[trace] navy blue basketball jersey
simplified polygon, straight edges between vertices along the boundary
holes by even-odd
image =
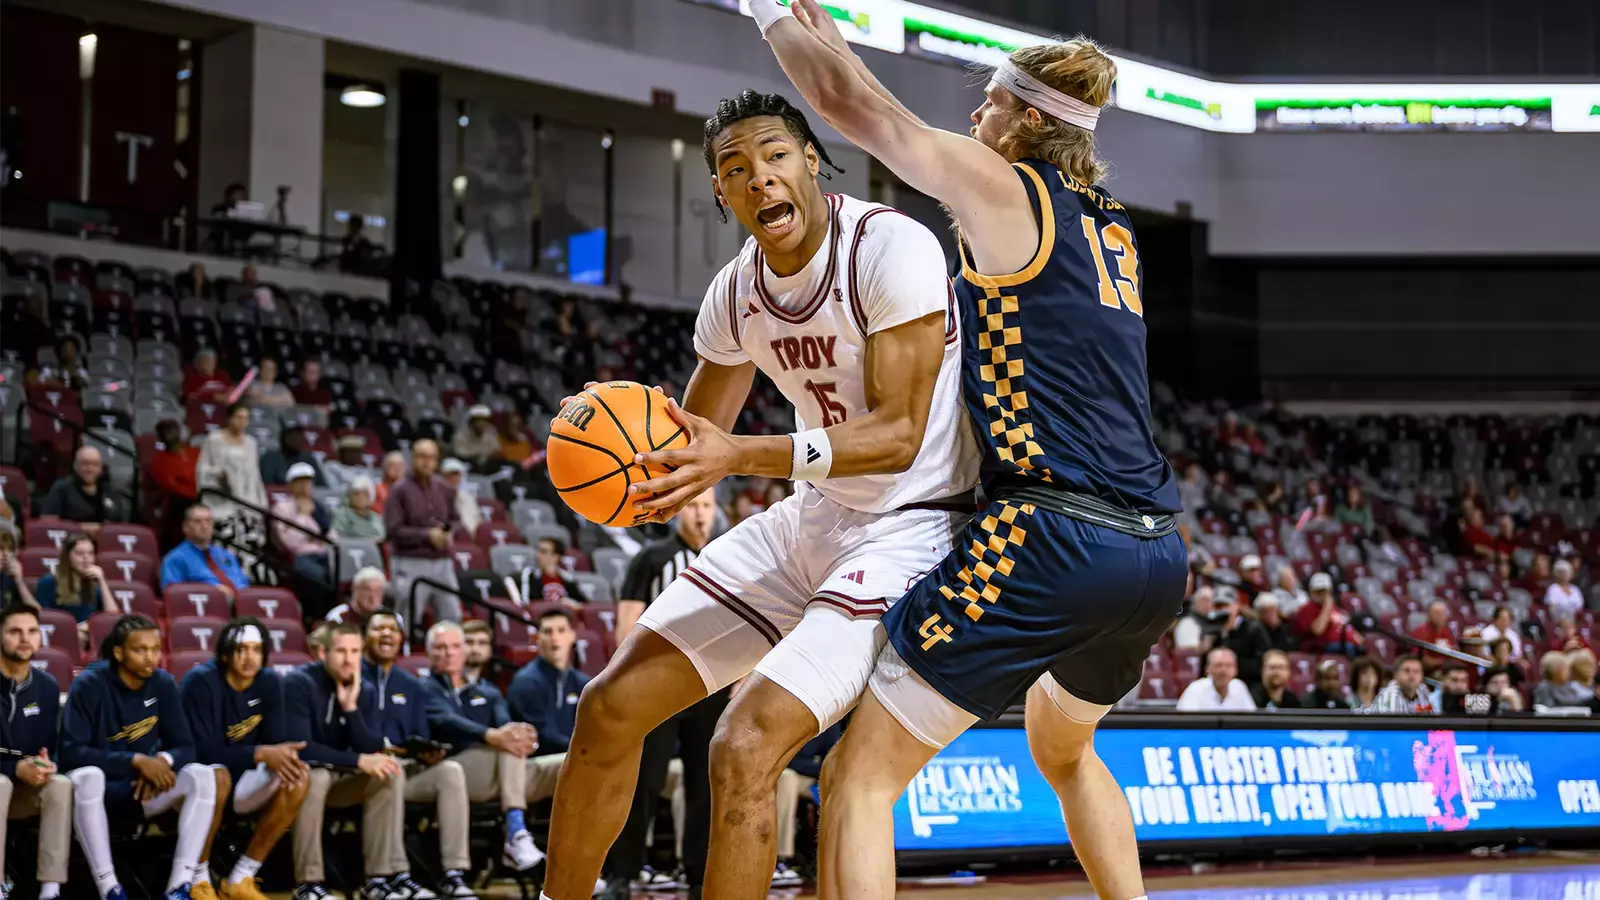
[[[963,308],[964,396],[983,455],[981,478],[990,497],[1001,482],[1042,484],[1089,496],[1145,515],[1181,511],[1175,475],[1154,441],[1150,415],[1145,326],[1141,296],[1142,270],[1127,211],[1100,188],[1083,185],[1047,162],[1031,158],[1014,164],[1040,221],[1041,241],[1033,260],[1022,271],[1001,277],[977,274],[961,240],[962,271],[954,286]]]

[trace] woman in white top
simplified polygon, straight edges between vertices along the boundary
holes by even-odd
[[[267,500],[259,465],[260,452],[256,439],[245,431],[251,418],[249,405],[240,402],[230,405],[223,426],[209,433],[202,444],[196,468],[197,482],[200,488],[217,488],[257,507],[266,508]],[[211,509],[222,535],[252,541],[265,541],[264,525],[259,515],[223,498],[207,494],[200,498]]]
[[[1558,560],[1554,565],[1552,571],[1555,580],[1548,586],[1544,601],[1556,621],[1573,619],[1577,613],[1583,609],[1584,603],[1583,593],[1572,581],[1574,572],[1572,564],[1566,560]]]
[[[1512,610],[1506,606],[1496,606],[1492,623],[1482,629],[1481,636],[1486,646],[1492,646],[1495,641],[1503,637],[1511,643],[1511,659],[1522,659],[1524,652],[1521,636],[1514,625]]]
[[[291,390],[278,380],[279,366],[275,359],[269,357],[261,360],[254,380],[248,390],[247,395],[250,402],[256,406],[279,410],[294,405],[295,401]]]

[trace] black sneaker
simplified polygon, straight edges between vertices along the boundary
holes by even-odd
[[[413,879],[410,873],[400,873],[382,882],[382,888],[384,892],[380,895],[379,900],[438,900],[438,895]]]
[[[296,887],[292,896],[292,900],[330,900],[331,896],[330,892],[320,883],[308,883]]]

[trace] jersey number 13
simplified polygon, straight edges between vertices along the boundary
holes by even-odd
[[[1098,230],[1092,216],[1082,215],[1081,219],[1083,233],[1090,246],[1091,255],[1097,269],[1099,298],[1102,305],[1113,308],[1125,307],[1142,318],[1143,311],[1138,286],[1138,259],[1131,233],[1120,224],[1113,222]],[[1109,275],[1106,259],[1107,249],[1113,254],[1119,277]]]

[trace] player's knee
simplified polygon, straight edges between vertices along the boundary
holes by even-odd
[[[214,779],[214,797],[227,797],[233,786],[231,774],[227,769],[213,766],[212,771]]]
[[[576,715],[573,742],[595,743],[602,747],[613,747],[628,741],[641,741],[650,728],[641,725],[646,711],[638,703],[629,703],[626,691],[616,678],[603,674],[585,686],[580,696]]]
[[[757,722],[745,721],[731,721],[725,718],[718,726],[710,747],[709,758],[710,779],[714,790],[741,792],[771,791],[787,760],[782,749]]]
[[[105,777],[103,771],[99,768],[90,766],[77,769],[68,774],[68,779],[72,783],[76,799],[80,802],[93,804],[103,802],[105,787]]]
[[[212,769],[205,765],[192,763],[182,767],[176,777],[176,784],[185,799],[203,802],[214,802],[216,796],[217,782]]]

